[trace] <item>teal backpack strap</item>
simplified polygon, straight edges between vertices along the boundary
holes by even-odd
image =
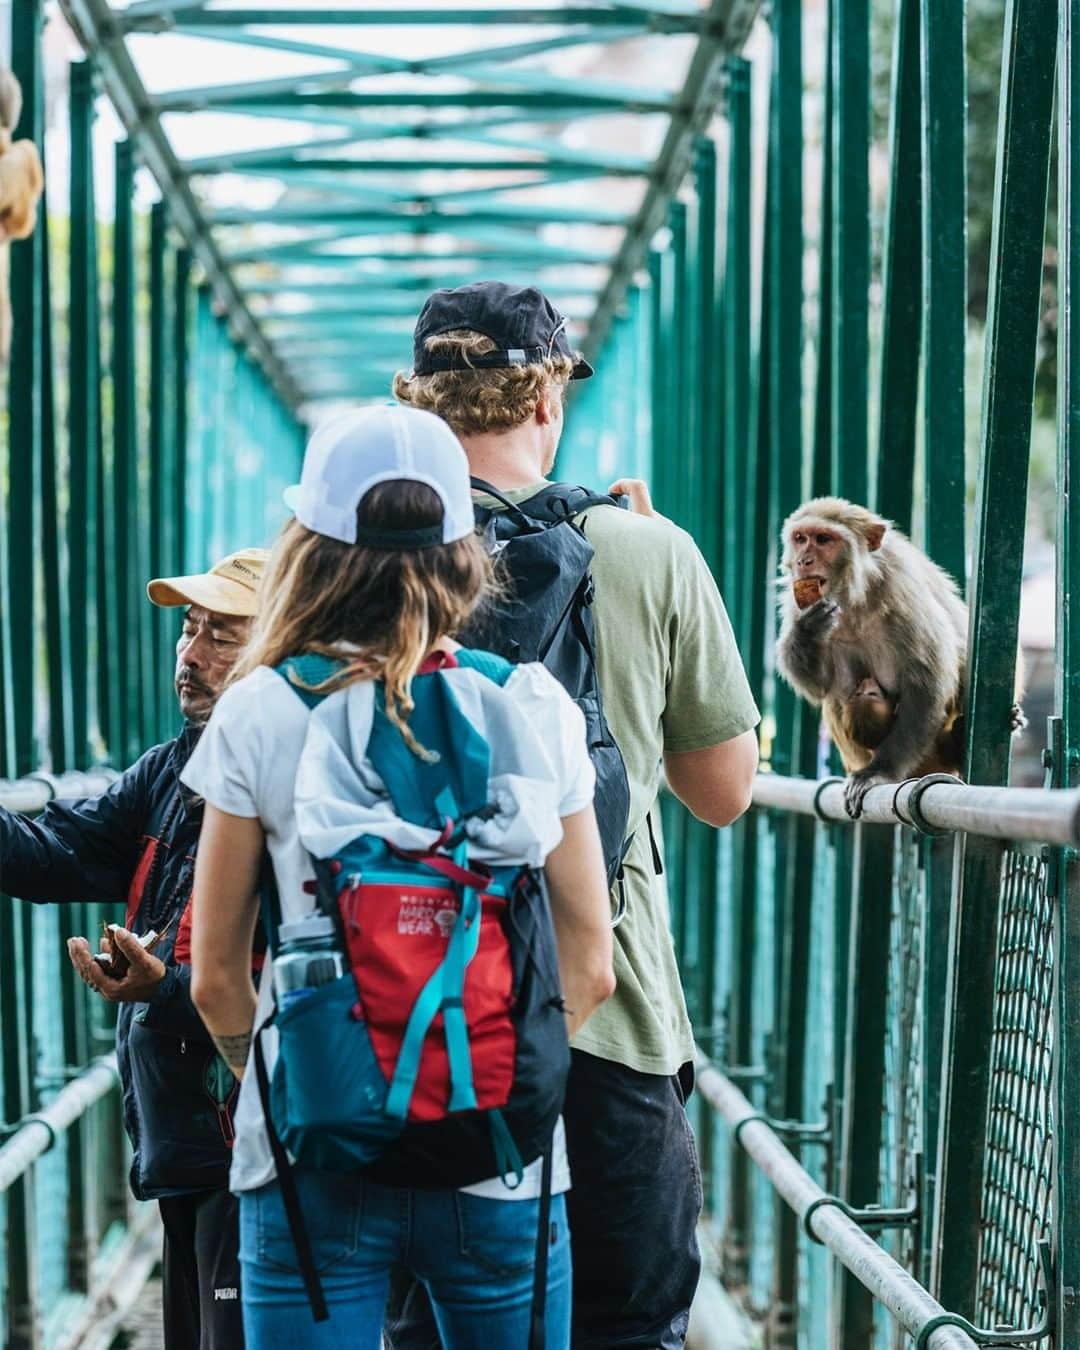
[[[343,664],[340,660],[317,654],[306,654],[287,658],[273,669],[305,704],[310,710],[319,705],[326,695],[310,687],[322,684],[332,676]]]
[[[437,1014],[443,1013],[451,1080],[450,1111],[472,1110],[477,1106],[468,1033],[463,1004],[465,973],[479,946],[481,905],[479,890],[466,884],[462,889],[462,904],[449,940],[446,956],[430,977],[418,997],[410,1014],[387,1097],[385,1111],[388,1117],[405,1120],[414,1091],[425,1038]],[[447,790],[437,798],[436,807],[451,821],[455,820],[456,802]],[[468,870],[468,843],[464,836],[454,852],[454,862],[464,870]]]
[[[516,667],[509,661],[493,653],[477,649],[460,648],[454,655],[458,666],[475,670],[499,686],[504,686]]]

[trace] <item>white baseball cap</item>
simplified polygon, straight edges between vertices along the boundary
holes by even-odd
[[[433,547],[462,539],[474,532],[475,524],[467,460],[459,439],[442,419],[426,411],[400,405],[385,405],[350,411],[329,421],[315,431],[306,447],[300,483],[285,490],[284,501],[300,523],[316,533],[344,542],[388,551]],[[418,482],[433,488],[443,505],[443,521],[416,530],[357,529],[357,508],[367,493],[381,483],[404,480]]]

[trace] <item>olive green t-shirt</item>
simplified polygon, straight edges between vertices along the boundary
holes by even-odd
[[[672,1074],[693,1056],[693,1040],[670,932],[665,877],[656,875],[646,818],[655,805],[660,784],[663,753],[706,749],[754,728],[759,718],[726,611],[709,569],[691,537],[664,517],[648,517],[601,505],[579,518],[595,551],[592,569],[595,586],[594,613],[598,671],[606,718],[625,761],[631,792],[629,830],[634,835],[624,863],[627,912],[614,931],[616,993],[594,1013],[573,1043],[576,1048],[646,1073]],[[543,482],[504,495],[516,502],[524,501],[544,486]],[[653,811],[653,828],[659,838],[659,811]],[[484,505],[497,506],[490,498],[479,498]]]

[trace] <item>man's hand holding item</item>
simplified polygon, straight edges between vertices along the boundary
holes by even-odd
[[[165,976],[166,965],[142,944],[136,936],[118,925],[109,925],[108,936],[101,941],[102,952],[108,955],[118,953],[126,962],[126,968],[119,978],[109,972],[109,962],[103,963],[91,952],[87,939],[80,937],[68,938],[67,947],[70,960],[84,982],[111,1003],[148,1001]]]

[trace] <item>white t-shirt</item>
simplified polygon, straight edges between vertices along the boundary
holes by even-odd
[[[312,718],[309,709],[279,674],[262,666],[225,691],[181,777],[186,785],[218,809],[237,816],[261,820],[280,898],[282,922],[292,921],[311,911],[312,900],[303,885],[315,876],[311,858],[299,835],[294,797],[298,767]],[[561,818],[582,810],[592,801],[596,775],[587,752],[583,715],[556,680],[540,665],[517,666],[494,702],[502,712],[492,713],[486,699],[493,684],[466,667],[446,671],[463,712],[489,742],[492,758],[491,782],[510,782],[523,817],[509,832],[519,856],[505,856],[489,836],[477,858],[539,865],[562,838]],[[248,1064],[237,1104],[230,1188],[237,1193],[259,1187],[273,1178],[274,1171],[253,1069]],[[365,718],[370,729],[373,685],[360,682],[327,698],[319,707],[319,721],[345,716],[355,738],[361,736]],[[540,1159],[527,1166],[522,1184],[512,1190],[499,1177],[466,1188],[470,1193],[505,1199],[533,1199],[540,1191]],[[571,1185],[561,1119],[554,1140],[553,1192],[560,1193]],[[272,1010],[271,961],[268,956],[260,981],[255,1026],[261,1027]],[[272,1025],[261,1036],[269,1072],[277,1054],[277,1031]],[[523,763],[530,765],[525,793],[519,793],[521,775],[512,772]],[[372,785],[374,772],[366,765],[363,778]]]

